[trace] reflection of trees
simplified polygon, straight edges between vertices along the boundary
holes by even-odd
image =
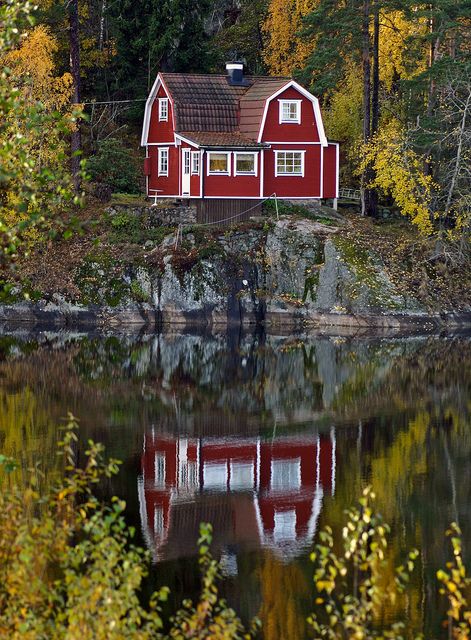
[[[0,450],[2,454],[15,459],[19,465],[14,474],[14,480],[21,484],[21,480],[27,477],[28,470],[38,466],[41,472],[38,476],[41,485],[49,482],[51,474],[59,468],[56,444],[59,436],[57,424],[50,416],[46,407],[42,406],[30,388],[26,387],[17,391],[7,392],[0,388]]]
[[[393,556],[397,565],[402,562],[405,550],[415,547],[421,550],[421,566],[414,579],[412,591],[407,602],[398,602],[398,607],[408,606],[398,612],[406,617],[417,631],[423,630],[425,637],[433,637],[444,614],[437,596],[436,570],[445,565],[450,553],[444,534],[450,523],[457,519],[466,537],[471,531],[471,470],[469,464],[471,457],[471,430],[470,407],[461,402],[463,387],[453,387],[457,380],[450,376],[449,383],[455,394],[443,387],[444,395],[436,398],[437,405],[420,395],[417,400],[419,408],[408,417],[403,413],[392,413],[387,420],[370,420],[352,428],[337,431],[338,473],[335,501],[325,501],[320,524],[328,524],[338,531],[344,523],[343,510],[355,501],[365,483],[372,484],[377,495],[377,507],[393,530],[392,542]],[[462,384],[466,389],[469,382],[464,374]],[[428,379],[440,387],[440,375],[436,381]],[[430,388],[431,397],[435,397],[436,390]],[[468,563],[471,558],[471,550],[467,549]]]
[[[301,602],[308,603],[311,592],[309,581],[298,564],[285,564],[270,553],[265,553],[259,570],[262,599],[262,604],[258,615],[261,621],[265,640],[278,640],[282,639],[297,640],[305,640],[307,627],[306,620],[307,614]]]

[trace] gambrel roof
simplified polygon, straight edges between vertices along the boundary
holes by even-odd
[[[147,101],[141,143],[144,147],[147,141],[152,105],[161,85],[172,103],[174,132],[202,146],[216,146],[239,147],[260,146],[262,130],[269,101],[292,86],[312,102],[320,140],[323,145],[327,145],[321,117],[318,100],[292,79],[287,77],[245,76],[243,84],[230,84],[227,75],[217,74],[186,74],[162,72],[158,74]]]

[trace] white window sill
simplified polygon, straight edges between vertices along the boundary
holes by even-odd
[[[305,176],[301,173],[277,173],[276,172],[275,177],[287,177],[285,176],[292,177],[303,177]]]

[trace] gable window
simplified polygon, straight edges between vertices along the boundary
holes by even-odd
[[[256,153],[235,153],[235,175],[257,175],[257,170]]]
[[[304,176],[304,151],[275,151],[275,176]]]
[[[216,152],[208,152],[208,174],[211,175],[211,174],[215,175],[219,174],[226,175],[230,175],[230,153]]]
[[[279,100],[279,123],[301,123],[301,100]]]
[[[159,121],[168,121],[168,98],[159,98]]]
[[[192,151],[191,154],[191,173],[194,175],[199,175],[200,169],[200,153],[197,151]]]
[[[158,176],[168,176],[168,152],[169,152],[168,148],[159,147],[158,152]]]

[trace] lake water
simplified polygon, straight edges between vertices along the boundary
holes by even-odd
[[[338,533],[344,521],[344,510],[358,499],[364,486],[371,484],[377,493],[377,507],[392,528],[392,551],[399,565],[405,550],[416,546],[422,551],[407,609],[396,612],[431,638],[439,627],[441,614],[434,578],[437,569],[444,566],[450,552],[443,536],[450,522],[457,521],[463,529],[465,557],[471,558],[471,336],[283,336],[237,332],[226,334],[197,333],[133,336],[19,331],[0,337],[0,442],[2,452],[16,457],[25,469],[40,462],[46,479],[57,463],[55,450],[62,418],[70,411],[79,418],[82,444],[89,438],[105,443],[108,454],[123,461],[121,473],[102,489],[106,496],[116,494],[128,501],[128,521],[138,527],[142,543],[150,550],[154,561],[152,584],[172,587],[171,607],[198,591],[196,540],[200,521],[212,522],[214,529],[214,554],[221,559],[224,595],[246,620],[259,615],[268,640],[302,640],[310,635],[305,619],[312,607],[312,566],[308,557],[320,529],[328,524]]]

